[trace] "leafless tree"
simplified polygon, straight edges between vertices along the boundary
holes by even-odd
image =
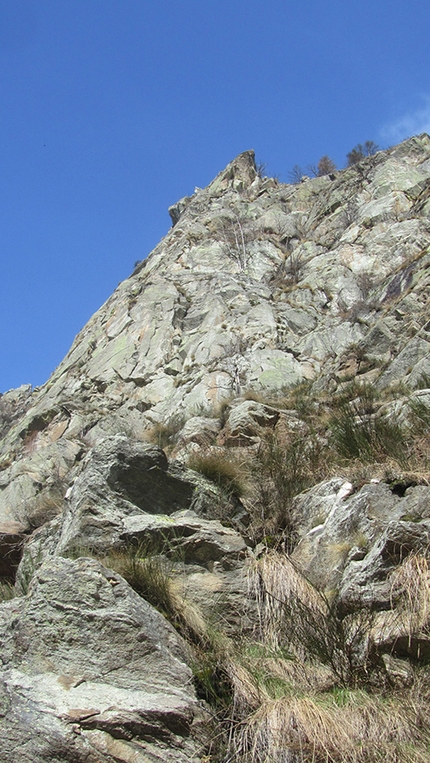
[[[234,212],[232,217],[224,221],[220,231],[223,250],[226,256],[237,263],[241,271],[245,271],[249,263],[249,244],[256,233],[252,228],[252,222]]]
[[[318,163],[317,170],[317,174],[319,177],[330,174],[336,171],[336,166],[332,159],[329,156],[325,155],[320,158]]]
[[[304,172],[303,168],[299,165],[295,164],[293,167],[288,173],[288,178],[292,184],[296,184],[300,183],[303,176],[304,176]]]
[[[262,179],[267,176],[266,175],[267,164],[263,162],[261,162],[256,165],[257,174],[260,179]]]
[[[348,166],[352,166],[358,163],[367,157],[375,154],[379,149],[378,145],[372,141],[367,141],[363,144],[357,144],[347,155],[347,162]]]

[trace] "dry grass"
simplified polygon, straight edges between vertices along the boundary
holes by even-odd
[[[339,685],[355,685],[368,682],[368,671],[374,668],[370,637],[375,614],[365,608],[343,618],[338,611],[335,597],[332,602],[308,582],[285,555],[271,551],[257,561],[250,571],[250,590],[257,603],[260,621],[260,637],[274,648],[285,648],[297,659],[328,666]]]
[[[309,667],[297,661],[277,656],[270,658],[261,658],[229,666],[234,692],[234,712],[229,745],[230,759],[242,763],[397,763],[430,763],[430,728],[428,716],[428,687],[417,678],[412,688],[398,693],[386,693],[338,686],[333,675],[318,666]]]
[[[416,552],[408,555],[396,569],[391,576],[391,595],[393,600],[400,600],[403,607],[416,617],[420,627],[427,622],[430,612],[430,571],[427,556],[422,553]]]
[[[130,547],[120,550],[112,551],[106,556],[100,559],[103,564],[113,569],[121,575],[138,594],[162,613],[187,640],[200,648],[211,644],[211,648],[215,648],[215,640],[206,620],[197,606],[188,600],[183,594],[184,589],[183,580],[177,575],[172,562],[165,555],[156,553],[144,545],[138,547]]]
[[[256,600],[260,627],[260,637],[274,649],[278,649],[285,641],[286,634],[285,629],[286,606],[288,602],[300,600],[322,617],[326,616],[328,610],[327,605],[323,598],[316,590],[296,569],[287,556],[274,551],[261,556],[250,568],[248,578],[250,596]]]
[[[163,556],[155,555],[148,555],[146,549],[142,547],[130,547],[126,549],[114,550],[99,560],[106,566],[113,569],[121,575],[137,593],[168,617],[174,613],[172,598],[171,583],[167,561]]]
[[[341,620],[329,603],[298,571],[287,557],[271,551],[255,562],[250,573],[250,590],[257,603],[260,619],[260,644],[252,644],[229,659],[229,671],[234,696],[229,748],[230,759],[242,763],[378,763],[430,763],[430,725],[428,713],[430,694],[430,678],[426,669],[415,670],[412,686],[398,693],[372,678],[372,670],[378,668],[369,661],[369,645],[372,623],[368,612],[356,613]],[[426,554],[410,554],[391,576],[393,615],[408,617],[410,630],[424,627],[428,622],[430,611],[429,570]],[[360,673],[353,659],[365,669]]]
[[[144,440],[161,448],[169,452],[176,443],[179,433],[183,427],[185,422],[185,416],[178,415],[173,417],[167,422],[160,422],[154,423],[152,427],[147,428],[144,433]]]
[[[187,464],[189,468],[198,472],[210,480],[228,496],[231,497],[240,498],[246,491],[246,474],[244,468],[238,463],[221,452],[216,450],[209,450],[204,452],[192,453],[189,458]]]
[[[349,657],[340,658],[336,651],[351,649],[346,633],[353,633],[357,621],[344,619],[343,628],[337,631],[333,624],[334,614],[328,602],[300,573],[285,555],[271,552],[256,561],[250,572],[250,591],[257,601],[260,618],[260,641],[234,644],[227,638],[212,630],[197,608],[187,602],[182,594],[180,581],[172,579],[167,561],[157,557],[143,557],[144,549],[132,556],[119,554],[103,561],[112,565],[143,595],[161,608],[193,647],[195,680],[199,696],[209,702],[225,733],[215,732],[210,760],[235,761],[239,763],[389,763],[430,763],[430,730],[427,710],[430,692],[425,675],[421,681],[417,673],[413,686],[400,694],[354,683],[350,672],[342,676],[335,663],[348,662]],[[392,576],[392,594],[394,606],[420,613],[420,622],[428,615],[429,605],[427,559],[422,555],[410,555]],[[330,638],[336,646],[327,661]],[[365,625],[359,626],[359,637],[363,637]]]
[[[420,715],[411,697],[405,708],[405,697],[393,697],[389,699],[379,699],[364,692],[343,693],[341,699],[334,693],[319,694],[297,697],[286,696],[263,701],[258,708],[236,727],[234,737],[235,760],[253,763],[289,763],[293,760],[302,763],[387,763],[428,763],[430,756],[428,745],[430,740],[428,725],[422,726]]]
[[[427,555],[419,552],[409,554],[391,575],[391,597],[392,605],[395,609],[395,617],[393,625],[407,634],[410,643],[413,637],[428,628],[430,617],[430,572]]]

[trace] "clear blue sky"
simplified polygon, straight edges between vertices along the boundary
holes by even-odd
[[[24,383],[43,384],[66,353],[76,333],[133,268],[134,261],[144,258],[171,226],[166,207],[198,186],[204,186],[237,154],[252,147],[270,173],[286,181],[292,165],[314,163],[325,153],[343,167],[346,154],[356,143],[372,140],[385,147],[417,132],[430,131],[430,4],[425,0],[95,0],[0,0],[0,260],[0,392]]]

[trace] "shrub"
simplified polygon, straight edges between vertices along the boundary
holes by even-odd
[[[263,436],[251,466],[254,482],[254,510],[255,520],[260,523],[266,532],[283,529],[289,551],[293,548],[297,541],[294,519],[291,513],[291,504],[294,496],[311,486],[326,471],[325,446],[318,434],[310,429],[305,432],[288,433],[285,437],[275,431],[269,431]]]
[[[289,181],[293,184],[297,184],[301,182],[301,180],[305,173],[302,167],[296,164],[293,167],[288,173],[288,177]]]
[[[240,271],[246,270],[250,260],[249,244],[257,237],[258,233],[254,225],[254,221],[247,218],[243,215],[233,211],[232,216],[225,219],[220,226],[219,233],[223,251],[226,256],[237,264]]]
[[[418,397],[412,397],[409,402],[409,407],[411,415],[411,423],[413,432],[419,436],[428,435],[430,430],[430,406]]]
[[[298,572],[288,557],[271,551],[256,562],[250,573],[251,588],[256,598],[264,638],[278,648],[283,645],[300,660],[310,659],[328,666],[338,683],[345,686],[354,685],[368,673],[370,661],[368,638],[374,615],[366,609],[344,618],[339,615],[335,601],[331,602]]]

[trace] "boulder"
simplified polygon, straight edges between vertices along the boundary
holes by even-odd
[[[391,521],[387,523],[384,529],[362,559],[351,559],[345,566],[343,573],[343,578],[339,588],[339,601],[342,611],[352,611],[363,605],[373,609],[389,609],[391,605],[391,589],[389,574],[412,552],[418,552],[425,553],[430,544],[430,519],[419,522]]]
[[[225,527],[218,521],[204,520],[192,511],[187,510],[174,513],[168,516],[143,514],[131,515],[123,519],[123,531],[120,537],[127,545],[140,544],[144,547],[158,546],[167,555],[188,563],[206,566],[212,566],[215,561],[220,561],[227,568],[232,562],[245,557],[247,548],[243,539],[235,530]]]
[[[43,763],[47,760],[75,763],[117,763],[168,761],[183,763],[200,760],[197,743],[193,739],[193,719],[199,715],[185,643],[161,615],[135,593],[120,576],[92,559],[71,560],[56,558],[48,561],[37,571],[26,598],[12,600],[0,607],[0,710],[2,734],[1,763]]]
[[[190,509],[200,515],[214,515],[229,502],[213,484],[178,463],[169,463],[163,450],[155,446],[131,441],[125,436],[118,435],[102,439],[88,454],[79,475],[67,493],[67,505],[63,518],[58,550],[62,552],[75,546],[89,546],[94,550],[102,551],[118,542],[123,531],[123,519],[138,512],[144,515],[170,515],[176,512]]]
[[[245,400],[232,405],[231,409],[228,416],[227,423],[223,437],[225,444],[229,446],[245,446],[254,444],[262,428],[274,428],[279,419],[279,411],[272,407],[253,400]]]
[[[389,592],[386,580],[388,572],[401,562],[407,553],[424,549],[430,541],[428,516],[430,496],[430,488],[426,486],[412,486],[404,490],[395,484],[391,486],[383,482],[368,483],[355,493],[352,485],[339,478],[334,478],[320,484],[298,496],[293,503],[293,513],[301,538],[292,555],[293,560],[317,588],[336,593],[345,611],[352,610],[363,604],[379,608],[388,606]]]

